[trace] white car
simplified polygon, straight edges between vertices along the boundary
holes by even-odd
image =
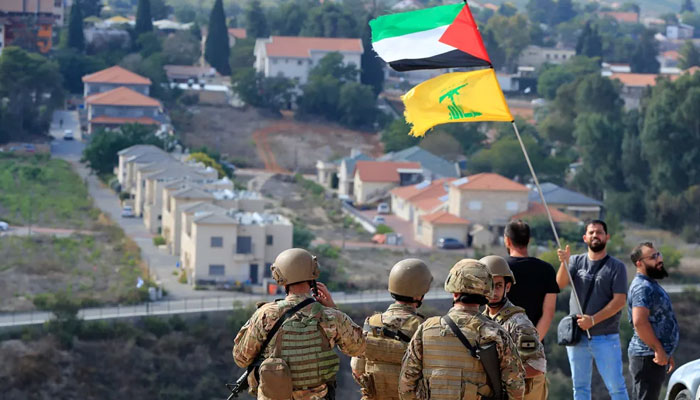
[[[9,224],[7,222],[1,221],[0,222],[0,231],[8,231],[9,229]]]
[[[389,203],[380,203],[377,207],[377,213],[380,214],[389,214],[390,212],[390,208],[388,204]]]
[[[372,221],[375,225],[385,224],[386,222],[384,217],[378,215],[374,217]]]
[[[700,399],[700,359],[686,363],[673,372],[671,376],[667,387],[666,400],[687,400]]]
[[[67,129],[64,132],[63,140],[74,140],[73,130]]]
[[[127,218],[131,218],[135,217],[135,215],[131,206],[125,206],[122,208],[121,215],[122,217]]]

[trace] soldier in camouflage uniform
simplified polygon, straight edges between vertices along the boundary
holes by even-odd
[[[320,273],[316,257],[302,249],[288,249],[279,254],[271,268],[273,277],[279,284],[284,286],[287,294],[284,300],[268,303],[261,306],[241,329],[234,341],[233,356],[237,365],[245,369],[253,362],[260,351],[263,342],[274,324],[285,312],[311,296],[310,293],[317,284],[318,293],[313,295],[316,301],[304,307],[285,321],[263,353],[265,360],[271,358],[283,360],[290,372],[294,400],[318,400],[335,398],[335,376],[339,366],[339,359],[332,349],[337,345],[342,352],[350,356],[359,356],[365,351],[365,341],[361,328],[352,321],[350,317],[335,308],[335,304],[326,286],[315,281],[319,277]],[[258,390],[258,371],[249,375],[250,393],[260,399],[269,399],[264,387]]]
[[[516,282],[512,272],[506,260],[498,256],[486,256],[479,261],[486,265],[493,277],[494,283],[494,293],[490,299],[487,307],[484,311],[484,315],[499,323],[511,335],[525,368],[525,400],[547,400],[548,390],[545,374],[546,370],[546,359],[543,345],[540,341],[536,327],[528,318],[523,308],[514,305],[507,299],[507,293]]]
[[[352,357],[351,364],[354,378],[360,386],[363,400],[383,399],[388,400],[398,400],[398,379],[402,358],[410,340],[417,328],[426,319],[415,310],[420,306],[425,295],[430,288],[433,278],[426,264],[420,259],[405,259],[394,265],[389,274],[388,290],[395,301],[384,313],[377,313],[365,320],[364,329],[368,346],[363,357]]]
[[[479,305],[486,304],[493,291],[493,283],[491,275],[483,264],[474,259],[463,259],[456,263],[450,271],[444,286],[447,292],[453,293],[454,305],[445,317],[433,317],[426,320],[415,333],[404,356],[399,381],[399,395],[402,400],[423,399],[438,399],[451,400],[460,399],[475,400],[493,397],[496,391],[502,388],[504,395],[511,400],[519,400],[523,398],[524,390],[524,369],[510,335],[498,324],[479,313]],[[487,347],[495,345],[498,357],[496,369],[500,371],[500,382],[493,382],[501,387],[495,389],[490,385],[484,365],[477,357],[479,353],[469,351],[448,325],[446,317],[449,317],[472,347],[482,350],[482,360]]]

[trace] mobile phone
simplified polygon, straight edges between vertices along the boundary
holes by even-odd
[[[317,297],[319,294],[316,282],[314,279],[311,283],[311,288],[313,295]]]

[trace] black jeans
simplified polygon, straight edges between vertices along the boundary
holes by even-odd
[[[632,400],[659,400],[659,397],[662,385],[666,378],[667,372],[667,367],[656,364],[653,360],[654,356],[629,356],[629,370],[633,380]]]

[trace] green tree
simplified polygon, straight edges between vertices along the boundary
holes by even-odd
[[[188,156],[186,160],[188,161],[192,160],[203,164],[207,167],[210,167],[216,170],[219,178],[223,178],[227,175],[222,166],[213,158],[207,154],[203,152],[193,152]]]
[[[633,73],[658,73],[660,68],[660,64],[657,59],[658,53],[658,43],[654,37],[654,31],[650,30],[645,30],[639,40],[630,60],[630,66]]]
[[[164,0],[150,0],[150,5],[151,15],[154,20],[159,20],[168,18],[171,11],[169,7]]]
[[[694,27],[694,38],[700,37],[700,13],[694,12],[686,12],[681,15],[681,22]]]
[[[516,6],[511,2],[506,2],[502,3],[498,9],[498,14],[502,15],[506,17],[511,17],[517,14],[518,10]]]
[[[444,132],[452,136],[460,145],[461,153],[467,156],[471,155],[482,149],[487,138],[485,132],[484,134],[481,128],[486,124],[478,123],[453,123],[437,126],[434,130],[438,132]]]
[[[573,4],[571,0],[557,0],[556,5],[553,11],[552,23],[555,25],[568,21],[572,19],[576,16],[576,12],[574,9]]]
[[[366,85],[370,85],[373,89],[374,95],[376,96],[383,90],[384,74],[383,64],[381,60],[372,49],[371,40],[371,31],[368,23],[372,16],[368,16],[362,36],[362,42],[364,51],[361,57],[361,67],[360,82]]]
[[[138,124],[129,124],[121,126],[117,131],[110,131],[100,130],[93,135],[90,141],[84,149],[81,161],[86,163],[91,170],[98,174],[111,173],[118,162],[118,152],[123,149],[138,144],[151,144],[162,148],[164,145],[163,141],[155,136],[152,127]]]
[[[495,34],[493,30],[488,28],[488,24],[483,32],[483,36],[482,38],[490,59],[492,63],[495,67],[497,69],[503,68],[505,63],[505,52],[500,46],[498,42],[495,37]]]
[[[248,3],[245,14],[247,35],[253,38],[265,38],[269,36],[269,31],[266,17],[259,0],[253,0]]]
[[[183,23],[187,23],[194,22],[197,15],[196,9],[190,4],[184,3],[174,8],[174,15],[178,22]]]
[[[99,17],[103,6],[102,0],[77,0],[72,3],[75,4],[79,4],[84,17],[95,16]]]
[[[375,97],[371,86],[355,82],[347,82],[342,85],[340,91],[340,97],[338,105],[341,123],[354,128],[366,126],[370,126],[376,120],[377,107]]]
[[[235,45],[231,50],[231,61],[232,75],[241,70],[246,69],[253,68],[255,61],[254,49],[255,45],[255,38],[247,38],[245,39],[237,40]]]
[[[97,71],[107,68],[107,66],[99,57],[84,55],[73,49],[60,49],[54,52],[54,58],[58,64],[60,72],[63,77],[63,84],[65,89],[72,93],[78,94],[83,93],[83,86],[82,77]]]
[[[48,130],[53,110],[57,107],[62,106],[64,93],[58,64],[36,53],[31,53],[18,47],[10,46],[4,48],[0,57],[0,96],[3,100],[0,106],[0,113],[2,113],[4,137],[0,137],[0,141],[12,139],[23,140],[28,135],[45,134]]]
[[[139,36],[136,43],[139,49],[139,53],[145,58],[158,53],[162,52],[162,46],[159,36],[154,32],[148,32],[140,35]]]
[[[390,152],[397,151],[405,149],[420,143],[420,138],[409,135],[410,127],[403,118],[400,118],[395,120],[386,128],[382,131],[380,139],[384,146],[384,152]]]
[[[201,54],[201,48],[199,40],[188,30],[178,31],[168,36],[164,41],[162,47],[163,47],[162,52],[165,64],[186,65],[195,65]]]
[[[289,36],[299,36],[307,16],[310,12],[312,8],[316,7],[318,3],[311,0],[293,0],[284,2],[272,9],[269,15],[271,32],[276,35]]]
[[[138,3],[135,22],[134,31],[137,37],[144,33],[151,32],[153,31],[151,8],[150,0],[139,0]]]
[[[526,10],[529,17],[532,22],[537,23],[549,23],[551,10],[553,9],[555,4],[553,0],[529,0],[526,6]]]
[[[602,40],[595,26],[591,27],[591,23],[587,22],[585,26],[576,46],[576,54],[588,57],[595,57],[602,58]]]
[[[687,69],[693,66],[700,66],[700,52],[696,46],[694,45],[692,41],[688,40],[684,43],[682,48],[680,49],[679,66],[682,69]]]
[[[85,41],[83,29],[83,17],[80,3],[76,2],[71,8],[68,27],[68,31],[67,46],[81,52],[85,49]]]
[[[205,58],[210,65],[218,71],[221,75],[228,76],[231,74],[231,68],[229,62],[230,48],[228,36],[228,30],[226,26],[226,20],[223,8],[222,0],[215,0],[209,19],[209,28],[205,46]],[[256,33],[248,31],[248,35]],[[258,3],[256,0],[252,3]]]
[[[692,0],[683,0],[680,10],[681,15],[682,14],[686,12],[690,12],[691,13],[695,12],[695,8],[694,4]]]
[[[519,56],[521,52],[530,42],[528,23],[527,19],[523,14],[518,14],[511,17],[496,14],[487,23],[485,30],[492,32],[494,40],[503,51],[504,57],[504,63],[507,68],[511,69],[515,68]]]
[[[322,37],[355,38],[360,38],[360,33],[354,16],[337,4],[333,2],[324,2],[323,6],[313,8],[309,13],[305,21],[301,31],[301,36]]]
[[[274,111],[278,111],[283,108],[287,108],[291,103],[293,92],[295,85],[290,79],[282,77],[266,77],[261,73],[256,72],[253,67],[239,69],[232,77],[232,84],[234,89],[239,95],[244,102],[252,106],[266,108]]]

